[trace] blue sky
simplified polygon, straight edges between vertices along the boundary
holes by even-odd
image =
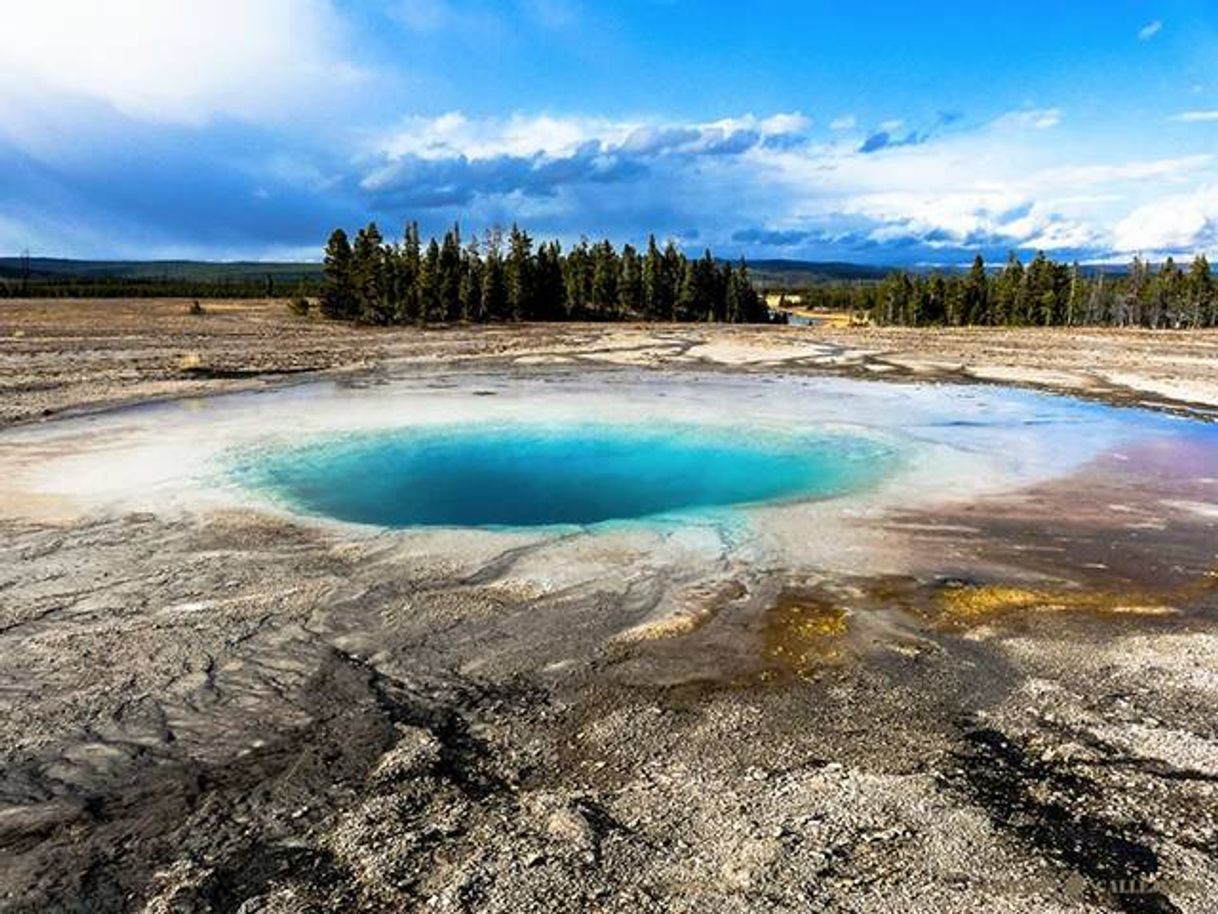
[[[1213,0],[989,3],[667,0],[258,0],[45,0],[6,11],[0,52],[0,251],[87,257],[315,258],[329,228],[376,219],[391,237],[408,218],[435,232],[458,219],[467,230],[518,221],[538,235],[571,241],[583,234],[639,243],[650,232],[722,254],[903,264],[950,262],[1017,249],[1094,260],[1218,250],[1218,7]]]

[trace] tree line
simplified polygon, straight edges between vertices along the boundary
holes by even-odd
[[[849,311],[884,325],[919,326],[1080,326],[1091,325],[1180,329],[1218,326],[1218,297],[1207,258],[1199,254],[1185,270],[1170,257],[1157,267],[1137,256],[1126,271],[1117,273],[1083,269],[1078,263],[1068,264],[1053,261],[1041,251],[1026,265],[1013,253],[1002,268],[991,272],[980,255],[976,257],[969,272],[952,274],[896,272],[878,283],[833,283],[801,290],[801,303],[810,307]]]
[[[731,323],[769,323],[772,314],[750,279],[747,263],[721,264],[708,251],[698,259],[689,258],[671,241],[661,248],[652,236],[642,251],[627,243],[619,251],[609,240],[593,243],[583,240],[565,253],[557,241],[537,243],[515,224],[508,232],[493,229],[464,243],[457,225],[423,245],[417,224],[411,222],[400,242],[387,242],[374,222],[357,232],[353,242],[341,227],[330,235],[324,254],[324,272],[318,308],[325,317],[377,324],[420,324],[454,322],[585,320],[713,321]]]

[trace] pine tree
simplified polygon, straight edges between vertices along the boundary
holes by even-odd
[[[438,255],[437,269],[438,319],[452,321],[459,319],[461,314],[461,278],[462,256],[459,225],[454,225],[444,236]]]
[[[727,294],[732,272],[730,265],[719,266],[708,249],[705,253],[704,262],[710,296],[707,320],[723,323],[727,321]]]
[[[586,239],[582,239],[570,251],[564,263],[564,282],[568,307],[571,317],[576,320],[589,319],[591,312],[593,265],[593,258]]]
[[[964,324],[972,325],[992,323],[989,313],[989,282],[982,256],[978,254],[974,259],[969,273],[964,283],[961,310],[961,319]]]
[[[462,255],[462,263],[459,289],[460,311],[460,318],[464,321],[482,322],[486,317],[482,299],[482,266],[477,239],[472,239]]]
[[[432,238],[427,247],[420,270],[419,287],[419,304],[420,322],[425,324],[444,320],[445,315],[440,296],[440,248],[436,239]]]
[[[643,264],[643,309],[645,317],[649,320],[667,320],[671,313],[671,303],[665,299],[665,261],[657,245],[655,235],[650,235]]]
[[[1160,269],[1154,280],[1152,315],[1150,325],[1154,328],[1165,326],[1179,329],[1183,324],[1186,301],[1186,286],[1184,274],[1175,263],[1174,258],[1169,256]]]
[[[627,318],[636,319],[642,315],[644,308],[644,287],[643,264],[635,248],[627,243],[623,248],[621,259],[621,270],[619,295],[620,313]]]
[[[1218,325],[1218,299],[1215,295],[1213,280],[1207,258],[1202,254],[1198,254],[1190,267],[1188,279],[1188,289],[1189,313],[1191,317],[1191,326],[1212,327]]]
[[[374,324],[386,324],[392,320],[383,238],[375,222],[358,231],[352,253],[352,275],[357,301],[357,314],[361,321]]]
[[[355,288],[352,276],[352,250],[346,232],[340,228],[334,230],[330,236],[324,253],[323,287],[320,303],[320,310],[324,316],[334,319],[350,319],[355,315],[356,301]]]
[[[495,229],[487,232],[484,246],[485,254],[482,269],[482,306],[487,320],[499,321],[508,319],[509,314],[504,274],[501,233]]]
[[[747,264],[742,257],[734,276],[735,282],[740,303],[740,312],[736,320],[751,323],[767,323],[770,318],[769,309],[763,297],[753,285]]]
[[[559,243],[556,241],[539,246],[536,269],[536,304],[533,318],[546,321],[561,320],[567,318],[566,289],[563,270],[563,259]]]
[[[942,274],[934,273],[926,284],[925,304],[921,314],[921,320],[928,324],[940,325],[948,322],[947,303],[947,286]]]
[[[614,319],[618,316],[619,300],[619,277],[620,269],[616,252],[611,242],[606,240],[592,247],[593,268],[592,273],[591,306],[598,319]]]
[[[660,278],[661,288],[660,301],[664,310],[659,312],[661,320],[682,320],[679,302],[680,290],[686,274],[686,258],[678,249],[675,242],[670,239],[664,248]]]
[[[724,310],[723,320],[729,323],[738,323],[742,321],[743,311],[743,304],[741,300],[741,291],[737,272],[728,265],[726,269],[725,281]]]
[[[421,268],[421,250],[419,232],[417,221],[407,224],[399,257],[397,259],[397,281],[398,295],[394,311],[396,323],[408,323],[421,322],[423,318],[419,303],[419,288]]]
[[[1022,320],[1021,305],[1021,297],[1023,286],[1024,268],[1016,253],[1011,251],[1005,266],[995,279],[992,289],[994,323],[1008,326],[1020,324]]]
[[[685,261],[682,278],[679,286],[672,319],[676,321],[688,321],[693,320],[699,304],[699,278],[697,264],[692,261]]]
[[[509,234],[507,258],[505,264],[505,278],[509,319],[515,321],[520,320],[531,309],[535,294],[533,266],[532,238],[513,223]]]
[[[1019,310],[1021,324],[1046,324],[1050,322],[1052,311],[1052,282],[1049,264],[1044,252],[1039,250],[1025,270],[1022,291],[1022,304]]]
[[[881,282],[880,293],[872,316],[876,323],[887,325],[893,325],[903,323],[907,306],[908,284],[908,277],[904,274],[891,273]]]
[[[1142,324],[1145,301],[1149,292],[1149,267],[1139,256],[1135,256],[1130,265],[1129,276],[1124,293],[1120,298],[1117,322],[1121,326]]]

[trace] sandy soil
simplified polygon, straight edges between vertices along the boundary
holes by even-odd
[[[106,512],[60,524],[22,506],[0,519],[0,903],[4,911],[290,912],[313,911],[1210,911],[1218,894],[1218,591],[1213,453],[1108,456],[1069,477],[953,506],[886,517],[880,534],[910,561],[900,576],[783,567],[716,554],[694,539],[524,541],[492,550],[456,534],[427,539],[335,529],[254,511]],[[2,421],[11,426],[124,402],[266,386],[329,374],[376,378],[419,373],[593,371],[627,363],[672,376],[690,369],[753,374],[823,373],[933,380],[991,379],[1194,412],[1218,405],[1218,335],[1051,331],[922,333],[865,329],[580,326],[383,331],[295,321],[279,303],[209,304],[206,316],[188,317],[185,302],[0,302]]]
[[[1179,333],[1142,331],[1038,329],[922,331],[892,328],[539,325],[456,328],[425,331],[353,327],[292,317],[283,302],[206,302],[204,316],[190,316],[188,301],[0,300],[0,425],[127,401],[266,386],[309,373],[353,373],[406,365],[477,361],[490,364],[599,364],[833,371],[841,373],[960,380],[978,379],[1062,391],[1118,402],[1218,410],[1218,331]]]

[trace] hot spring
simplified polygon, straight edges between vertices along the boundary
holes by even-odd
[[[796,377],[652,376],[627,372],[584,377],[568,374],[521,377],[494,374],[397,378],[376,384],[323,382],[273,390],[161,403],[5,432],[0,461],[21,504],[59,511],[206,513],[274,507],[296,515],[381,529],[433,530],[441,543],[452,530],[540,532],[572,528],[650,538],[679,550],[696,541],[719,549],[722,535],[747,530],[758,547],[809,561],[857,564],[876,553],[851,553],[851,544],[884,513],[951,503],[964,504],[1076,474],[1099,459],[1136,461],[1156,447],[1170,449],[1181,471],[1212,478],[1213,427],[1164,415],[1005,388]],[[1209,504],[1213,497],[1201,490],[1188,498]],[[499,538],[460,537],[461,543],[486,543]],[[1184,466],[1192,453],[1202,466]]]
[[[300,513],[383,527],[537,527],[665,517],[738,505],[831,497],[861,490],[882,477],[893,456],[888,445],[862,435],[742,433],[718,427],[670,426],[659,428],[611,424],[503,425],[464,425],[368,431],[321,439],[247,456],[235,469],[239,481]]]

